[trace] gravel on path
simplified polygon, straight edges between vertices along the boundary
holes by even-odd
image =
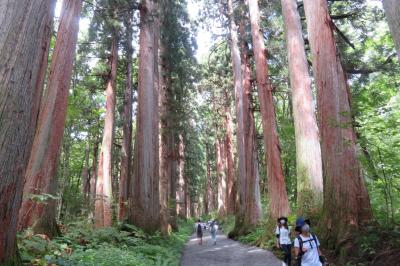
[[[213,242],[209,233],[205,233],[203,239],[203,245],[199,245],[195,234],[192,236],[187,243],[184,249],[180,264],[182,266],[259,266],[281,266],[285,264],[274,256],[272,252],[255,247],[245,245],[227,238],[224,234],[217,234],[217,244],[213,246]]]

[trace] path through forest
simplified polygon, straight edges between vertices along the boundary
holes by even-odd
[[[242,265],[251,266],[280,266],[284,264],[279,260],[269,251],[258,248],[257,247],[247,246],[235,241],[228,239],[224,234],[218,234],[217,239],[217,245],[213,245],[211,238],[209,233],[206,233],[203,239],[203,245],[199,245],[195,234],[189,240],[185,247],[181,261],[181,266],[201,266],[205,265],[210,266],[244,266]]]

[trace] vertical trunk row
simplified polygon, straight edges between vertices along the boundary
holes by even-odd
[[[158,68],[158,50],[159,34],[160,28],[158,14],[158,6],[156,1],[148,0],[142,0],[140,7],[140,31],[139,42],[140,46],[139,55],[138,107],[137,118],[137,124],[133,184],[131,184],[132,191],[131,192],[129,221],[134,224],[144,229],[148,232],[153,232],[159,229],[160,225],[159,184],[159,133],[158,98],[159,85]]]
[[[262,31],[260,27],[260,17],[258,4],[258,0],[249,0],[249,10],[255,63],[256,67],[256,77],[259,97],[263,129],[263,135],[268,179],[270,216],[277,219],[280,216],[286,216],[290,213],[290,209],[287,194],[280,153],[280,145],[276,125],[276,119],[272,91],[272,86],[269,80],[266,53]]]
[[[246,226],[250,228],[258,224],[261,218],[261,204],[259,184],[259,176],[258,157],[256,141],[256,132],[252,102],[251,68],[248,48],[248,44],[246,41],[244,20],[242,20],[239,27],[239,32],[241,36],[240,40],[241,54],[243,92],[242,96],[243,100],[243,120],[244,136],[245,158],[245,165],[247,173],[246,180],[246,209],[245,222]]]
[[[394,41],[395,47],[396,48],[399,60],[400,60],[400,30],[399,32],[400,26],[400,6],[398,0],[383,0],[383,5],[388,22],[391,33]]]
[[[311,79],[309,73],[308,64],[305,52],[305,48],[300,17],[297,8],[297,0],[281,0],[282,8],[284,20],[289,63],[290,81],[292,92],[293,110],[296,141],[297,192],[297,215],[306,215],[313,213],[318,213],[322,206],[323,196],[322,162],[318,128],[314,111],[311,87]]]
[[[186,184],[184,176],[184,149],[183,136],[179,134],[178,152],[177,157],[178,155],[178,171],[176,193],[176,205],[177,215],[185,219],[187,214],[186,209],[186,196],[185,192]]]
[[[132,25],[132,21],[133,15],[131,10],[124,19],[124,22],[126,30],[126,40],[124,48],[126,52],[126,76],[124,93],[123,128],[122,153],[121,160],[121,170],[119,188],[119,211],[118,215],[119,221],[124,221],[127,217],[127,210],[128,190],[131,179],[132,165],[132,90],[132,56],[133,52],[132,41],[133,30]]]
[[[352,126],[351,108],[347,80],[341,64],[332,30],[332,24],[326,1],[322,0],[305,0],[304,4],[313,62],[313,67],[316,84],[318,91],[318,114],[321,136],[321,146],[324,174],[324,204],[323,223],[326,224],[325,237],[330,247],[341,248],[351,244],[351,239],[348,235],[354,232],[372,217],[371,209],[360,165],[357,158],[354,130]]]
[[[160,198],[160,206],[161,230],[163,234],[169,234],[170,232],[169,220],[170,221],[168,204],[170,192],[169,192],[172,170],[172,166],[173,158],[171,157],[172,151],[171,134],[172,130],[170,121],[170,113],[168,100],[171,88],[170,75],[170,69],[168,65],[167,50],[165,40],[161,37],[160,44],[160,71],[159,75],[160,79],[159,96],[160,129],[160,173],[159,171],[160,178],[159,182]]]
[[[243,89],[242,78],[241,61],[238,36],[238,28],[234,18],[233,0],[227,0],[228,7],[230,43],[229,43],[231,52],[232,68],[234,83],[236,112],[237,128],[237,134],[236,132],[237,140],[238,166],[237,193],[238,195],[238,207],[236,213],[234,234],[241,234],[246,228],[245,222],[246,208],[246,187],[247,179],[245,161],[244,133],[243,122]]]
[[[218,217],[222,217],[227,214],[226,213],[226,180],[224,164],[224,150],[223,143],[217,136],[215,145],[216,153],[216,169],[218,184]]]
[[[93,157],[91,173],[90,184],[90,208],[92,213],[93,213],[94,205],[96,197],[97,174],[98,154],[99,142],[100,141],[96,140],[93,147]]]
[[[50,27],[53,14],[54,2],[49,0],[27,1],[16,1],[12,2],[1,0],[2,12],[0,19],[1,30],[0,39],[0,52],[2,59],[0,70],[0,122],[0,211],[0,265],[11,265],[19,263],[16,253],[16,235],[18,212],[21,202],[23,183],[26,166],[28,162],[34,137],[34,133],[42,88],[43,72],[46,68],[43,59],[47,57]]]
[[[235,171],[235,166],[233,156],[233,143],[232,145],[233,138],[232,119],[230,105],[229,103],[225,108],[225,131],[226,129],[224,140],[224,151],[226,166],[226,187],[227,185],[226,192],[226,208],[227,214],[235,214],[235,195],[233,189],[234,185]]]
[[[55,195],[57,188],[55,179],[56,172],[66,119],[68,94],[71,80],[74,58],[79,26],[79,16],[82,4],[82,1],[63,1],[62,12],[54,51],[52,59],[45,101],[41,107],[36,133],[30,158],[25,177],[26,181],[24,188],[24,195],[39,194],[45,193]],[[56,202],[52,199],[45,204],[35,202],[29,199],[23,201],[20,211],[20,225],[21,229],[31,226],[35,223],[34,230],[37,233],[44,233],[50,236],[59,234],[55,217]]]
[[[89,163],[90,148],[89,143],[89,141],[86,145],[85,152],[85,158],[81,176],[82,180],[82,191],[84,198],[84,202],[86,205],[90,190],[90,182]]]
[[[96,189],[95,216],[95,227],[108,227],[112,225],[112,202],[113,198],[112,189],[112,154],[115,113],[116,97],[116,84],[118,55],[118,42],[117,35],[114,31],[114,34],[111,45],[111,54],[109,59],[110,71],[107,82],[106,93],[106,109],[104,126],[102,143],[99,158]]]

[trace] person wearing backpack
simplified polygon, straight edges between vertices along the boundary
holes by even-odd
[[[299,266],[321,266],[325,265],[325,260],[323,256],[319,247],[320,245],[319,241],[316,235],[310,232],[310,224],[309,220],[304,220],[303,218],[299,218],[296,222],[296,229],[299,233],[294,242],[295,252],[295,258],[297,261]]]
[[[196,233],[197,233],[197,237],[199,241],[199,245],[202,245],[203,232],[203,228],[200,218],[195,225]]]
[[[285,262],[287,266],[290,266],[291,264],[292,257],[291,252],[291,245],[290,232],[290,228],[288,225],[288,220],[286,217],[282,217],[277,219],[278,223],[275,234],[276,232],[277,244],[276,242],[277,248],[278,248],[283,250],[285,254],[284,261]]]

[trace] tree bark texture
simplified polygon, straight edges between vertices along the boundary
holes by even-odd
[[[349,89],[346,76],[341,63],[333,34],[333,28],[326,1],[322,0],[305,0],[304,5],[312,55],[315,80],[318,91],[318,115],[321,138],[321,146],[324,180],[324,201],[322,222],[325,226],[324,237],[330,247],[345,248],[351,245],[351,234],[355,232],[372,217],[371,208],[360,164],[357,158],[356,141],[355,133],[352,124],[350,97]]]
[[[29,198],[29,195],[35,194],[39,195],[43,193],[50,194],[55,194],[57,188],[55,179],[61,144],[66,120],[68,95],[71,80],[79,27],[79,16],[82,5],[82,1],[63,1],[62,10],[56,42],[51,64],[46,93],[39,115],[37,128],[29,161],[25,176],[24,194],[26,198],[22,203],[19,215],[19,228],[24,229],[33,225],[40,217],[45,217],[47,225],[51,225],[47,228],[37,228],[41,233],[45,233],[50,236],[58,234],[55,216],[55,211],[56,205],[55,200],[51,199],[45,204],[36,202]]]
[[[248,0],[251,28],[255,63],[256,67],[256,75],[262,122],[266,164],[267,168],[268,182],[269,206],[269,214],[273,219],[283,216],[289,216],[290,210],[283,171],[280,153],[281,150],[277,131],[275,111],[272,90],[272,85],[269,80],[266,53],[262,31],[260,27],[260,17],[258,4],[258,0]]]
[[[235,195],[233,190],[235,177],[234,151],[233,150],[233,135],[232,120],[230,104],[225,107],[225,128],[224,147],[224,151],[226,166],[226,181],[227,185],[226,194],[226,208],[227,214],[235,214]]]
[[[394,41],[395,47],[396,48],[399,60],[400,62],[400,5],[398,0],[383,0],[383,5],[388,22],[391,33]]]
[[[128,16],[124,18],[124,22],[126,30],[125,50],[126,52],[126,76],[124,93],[123,130],[122,150],[121,163],[121,170],[119,186],[119,214],[118,212],[119,221],[124,221],[127,217],[127,209],[128,193],[131,179],[132,167],[132,106],[133,102],[132,89],[132,56],[133,52],[132,41],[133,36],[132,20],[133,16],[132,12],[128,12]]]
[[[297,214],[300,216],[306,216],[312,213],[317,214],[322,207],[323,195],[322,162],[318,126],[316,120],[311,88],[311,80],[308,63],[306,56],[300,16],[297,7],[297,0],[281,0],[286,36],[286,42],[288,53],[288,57],[290,77],[290,81],[292,93],[293,111],[296,141],[296,156],[297,178]]]
[[[140,47],[139,54],[138,106],[137,119],[136,145],[134,167],[134,178],[132,196],[130,202],[130,214],[129,221],[149,232],[153,232],[160,229],[159,183],[159,123],[158,100],[159,85],[158,68],[158,48],[160,27],[159,22],[157,2],[150,0],[142,0],[140,10],[140,30],[139,43]]]
[[[222,217],[226,215],[226,180],[224,162],[224,150],[223,143],[217,136],[215,145],[216,155],[216,169],[218,184],[218,217]]]
[[[244,223],[246,226],[246,230],[255,226],[258,224],[261,218],[261,204],[259,182],[259,174],[258,157],[256,139],[256,132],[252,102],[252,97],[251,70],[248,46],[247,42],[245,40],[245,33],[244,22],[242,19],[239,29],[241,36],[240,40],[241,54],[241,66],[243,77],[242,83],[243,85],[243,92],[242,96],[243,100],[243,120],[245,155],[245,165],[247,173],[246,180],[246,209]]]
[[[116,99],[116,85],[118,56],[118,39],[117,34],[115,31],[114,34],[111,45],[111,54],[109,60],[110,72],[107,80],[106,91],[106,109],[104,122],[103,136],[99,158],[96,187],[95,213],[95,227],[98,228],[112,226],[112,204],[113,200],[112,183],[113,180],[112,169],[113,160],[112,155],[113,144],[114,126]]]
[[[16,254],[16,236],[18,213],[21,203],[25,170],[29,157],[33,141],[43,81],[44,79],[42,73],[46,70],[44,60],[47,56],[53,13],[54,2],[49,0],[27,1],[14,1],[0,0],[0,47],[0,53],[2,57],[0,65],[0,188],[0,265],[16,265],[20,263]]]

